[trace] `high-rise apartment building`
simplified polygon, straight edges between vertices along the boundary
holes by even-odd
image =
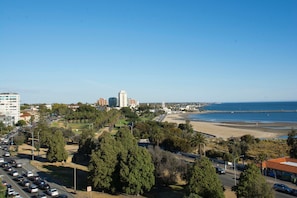
[[[127,107],[128,105],[128,99],[126,91],[122,90],[121,90],[118,95],[119,105],[120,109],[122,107]]]
[[[3,119],[2,122],[6,125],[13,125],[17,123],[19,121],[20,117],[20,98],[19,94],[15,93],[0,93],[0,114]]]

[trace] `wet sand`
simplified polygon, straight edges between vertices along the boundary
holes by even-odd
[[[217,123],[211,122],[193,121],[189,121],[195,131],[203,132],[210,135],[214,137],[220,138],[227,139],[231,137],[240,137],[244,135],[248,134],[252,135],[257,138],[266,139],[277,138],[281,136],[287,135],[289,130],[292,125],[296,130],[297,126],[297,123],[292,124],[288,123],[239,123],[241,122],[233,123]],[[185,122],[189,113],[176,113],[172,114],[167,114],[163,121],[164,122],[175,123],[180,124]]]

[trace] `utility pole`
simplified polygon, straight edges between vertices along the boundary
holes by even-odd
[[[34,130],[31,129],[32,131],[31,130],[32,134],[32,161],[34,161]]]
[[[74,167],[74,194],[76,194],[76,182],[77,184],[76,179],[76,167]]]

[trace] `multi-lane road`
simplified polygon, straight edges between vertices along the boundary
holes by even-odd
[[[4,153],[7,152],[3,149],[9,145],[1,145],[0,154],[0,158],[4,158],[5,163],[6,162],[11,162],[11,160],[15,160],[17,162],[22,164],[22,167],[18,168],[14,167],[12,168],[17,171],[19,176],[20,175],[25,177],[24,178],[29,180],[32,185],[34,181],[30,181],[30,179],[25,176],[26,171],[30,171],[35,175],[33,176],[38,176],[47,183],[49,184],[50,188],[54,188],[58,190],[60,197],[73,197],[72,193],[67,192],[65,188],[53,182],[48,178],[42,178],[42,176],[38,174],[39,172],[35,167],[30,164],[30,160],[28,159],[23,159],[16,157],[4,157]],[[2,181],[4,181],[8,184],[12,186],[11,187],[14,191],[19,193],[20,197],[26,198],[33,197],[45,197],[44,194],[46,194],[46,190],[44,190],[38,189],[38,192],[34,193],[32,193],[28,192],[28,187],[26,187],[22,186],[20,182],[16,181],[17,176],[12,176],[9,171],[5,169],[2,165],[4,163],[0,163],[0,173]],[[51,197],[51,196],[47,194],[46,197]],[[40,195],[43,194],[43,196]]]
[[[219,175],[219,178],[224,186],[226,187],[230,187],[230,188],[235,185],[234,176],[234,172],[232,171],[227,171],[226,174],[223,174]],[[297,197],[292,195],[291,195],[275,191],[275,198],[290,198]],[[277,183],[283,183],[287,184],[287,182],[279,181],[272,182],[273,178],[270,178],[266,177],[266,179],[269,183],[273,183],[272,184],[276,182]],[[237,177],[237,179],[240,173],[238,172]]]

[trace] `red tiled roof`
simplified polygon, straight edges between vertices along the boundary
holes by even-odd
[[[277,170],[284,171],[288,172],[295,173],[297,174],[297,166],[293,166],[286,164],[282,164],[282,162],[292,162],[297,164],[297,159],[290,158],[286,157],[282,158],[279,158],[268,160],[262,163],[262,167],[265,168],[269,168]]]

